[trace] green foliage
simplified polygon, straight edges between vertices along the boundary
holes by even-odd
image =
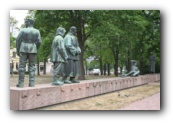
[[[10,16],[10,32],[13,36],[14,30],[14,29],[18,29],[17,24],[18,22],[15,18],[15,17]]]
[[[160,11],[156,10],[152,11],[141,11],[140,15],[144,17],[144,19],[147,23],[145,24],[145,28],[144,28],[138,36],[135,43],[134,43],[132,52],[132,56],[133,58],[138,60],[140,69],[142,74],[146,73],[149,62],[149,58],[150,52],[153,52],[156,57],[157,61],[157,62],[160,65]],[[160,71],[160,67],[158,69],[158,64],[156,70],[156,72]]]
[[[89,70],[95,69],[99,69],[100,67],[99,61],[98,60],[94,60],[90,63]]]
[[[50,11],[44,10],[37,10],[35,13],[35,27],[39,29],[41,33],[42,37],[42,38],[45,42],[48,41],[53,40],[51,39],[53,38],[48,36],[50,32],[55,32],[57,28],[61,26],[65,28],[68,32],[68,29],[72,26],[76,26],[77,28],[77,33],[79,44],[80,47],[82,52],[80,56],[81,58],[79,59],[83,60],[85,47],[84,46],[86,41],[90,36],[93,31],[99,26],[102,18],[102,13],[101,11],[83,10],[48,10]],[[47,58],[49,54],[51,49],[50,48],[52,47],[47,47],[47,49],[41,48],[40,48],[39,52],[44,52],[44,54],[42,53],[44,56],[40,56],[46,58]],[[80,65],[81,71],[82,79],[84,79],[84,73],[83,62],[82,60]],[[49,46],[50,46],[50,42],[47,42],[46,45]]]
[[[15,44],[16,38],[12,36],[12,33],[10,33],[10,48],[15,48],[15,45],[16,43]]]
[[[18,21],[13,17],[10,16],[10,48],[14,48],[15,46],[15,41],[16,39],[13,35],[15,29],[18,29],[17,25]]]
[[[52,42],[55,35],[56,34],[50,33],[49,34],[46,38],[44,38],[41,46],[38,52],[39,59],[40,61],[47,60],[49,57],[51,52],[51,48],[50,50]]]
[[[83,50],[81,55],[82,59],[81,64],[88,56],[94,56],[98,59],[97,63],[104,63],[114,64],[118,67],[128,66],[126,65],[133,59],[138,61],[138,65],[142,73],[147,73],[147,70],[149,58],[149,54],[151,51],[155,54],[157,61],[157,71],[161,71],[158,67],[160,64],[160,11],[156,10],[133,10],[135,11],[129,10],[48,10],[37,10],[39,11],[34,11],[35,15],[35,26],[40,30],[42,37],[43,43],[39,51],[39,56],[41,60],[48,58],[51,50],[51,43],[54,37],[55,32],[58,27],[61,26],[68,30],[70,26],[76,26],[78,31],[77,31],[80,48]],[[89,65],[87,62],[88,67],[93,67],[92,62]]]
[[[144,71],[148,70],[149,58],[149,54],[151,51],[155,52],[157,58],[160,58],[160,16],[159,11],[149,11],[149,13],[145,12],[147,11],[142,11],[138,10],[140,11],[104,11],[103,14],[104,16],[102,20],[101,25],[93,33],[92,38],[88,45],[92,51],[92,55],[93,55],[99,58],[101,56],[104,63],[108,62],[117,64],[119,67],[126,66],[127,62],[128,60],[128,62],[133,59],[136,59],[140,68],[142,73],[147,73]],[[116,61],[116,59],[118,59],[118,63]],[[100,49],[97,47],[101,46]],[[160,64],[160,60],[158,60],[159,62]]]

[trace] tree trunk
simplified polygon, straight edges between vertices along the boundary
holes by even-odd
[[[122,76],[122,73],[123,67],[120,67],[120,73]]]
[[[108,76],[110,76],[110,64],[108,62]]]
[[[119,50],[116,50],[115,61],[115,76],[118,76],[118,60],[119,54]]]
[[[142,57],[144,53],[144,49],[142,48],[139,62],[139,65],[137,63],[137,66],[139,66],[139,70],[140,70],[140,74],[144,74],[145,69],[143,59],[143,57]],[[143,38],[142,37],[142,39],[143,39]]]
[[[140,65],[139,63],[140,68],[139,66],[140,74],[142,74],[144,73],[144,65],[143,67],[144,64],[142,60],[140,60]],[[137,66],[138,66],[138,65],[137,64]]]
[[[80,59],[79,63],[80,71],[80,75],[78,79],[83,80],[85,80],[85,73],[83,61],[84,49],[84,43],[82,39],[82,35],[81,32],[78,32],[78,40],[79,46],[81,50],[81,53],[79,59]]]
[[[81,52],[79,64],[80,68],[80,74],[79,79],[81,80],[85,80],[85,74],[83,62],[83,51]],[[81,48],[81,50],[84,50],[82,48]]]
[[[43,74],[46,75],[46,60],[44,60],[44,69]]]
[[[128,72],[132,69],[131,68],[130,55],[130,49],[128,49],[128,51],[127,56],[128,54],[127,61],[127,70]]]
[[[99,59],[100,65],[101,76],[102,74],[103,76],[103,67],[102,58]]]
[[[85,72],[86,70],[85,75],[89,74],[87,72],[88,69],[87,62],[85,59],[85,70],[86,68]]]
[[[114,74],[116,77],[116,53],[114,48],[112,48],[112,51],[114,59],[114,66],[113,64],[114,70]]]
[[[106,64],[104,64],[104,75],[106,75]]]
[[[80,75],[78,79],[83,80],[85,80],[85,72],[83,59],[84,53],[84,41],[85,43],[84,39],[85,35],[83,34],[85,34],[84,23],[82,23],[82,20],[80,11],[76,11],[77,19],[75,16],[73,12],[71,10],[71,14],[73,22],[75,25],[76,27],[77,25],[77,34],[79,46],[81,50],[79,65],[80,69]]]

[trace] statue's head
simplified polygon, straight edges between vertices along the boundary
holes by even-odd
[[[137,65],[137,61],[135,60],[131,60],[133,66],[134,64],[136,66]]]
[[[34,24],[34,20],[32,19],[26,19],[25,22],[26,27],[33,26]]]
[[[66,31],[64,28],[60,27],[56,30],[56,34],[58,34],[62,36],[64,36],[64,35]]]
[[[75,26],[73,26],[70,28],[70,32],[75,35],[77,35],[77,30]]]
[[[134,62],[134,65],[137,66],[137,62]]]

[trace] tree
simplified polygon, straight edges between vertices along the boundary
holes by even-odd
[[[16,38],[14,37],[13,36],[11,32],[10,33],[10,48],[14,48],[15,46],[15,42]]]
[[[56,34],[53,33],[49,33],[49,35],[46,35],[48,36],[44,38],[43,41],[43,42],[38,52],[38,60],[39,62],[42,61],[44,62],[44,69],[43,74],[46,74],[46,63],[48,59],[49,57],[50,59],[50,56],[51,50],[50,50],[54,35]]]
[[[40,59],[45,60],[49,57],[51,41],[52,41],[56,30],[59,26],[63,26],[67,31],[72,26],[77,26],[77,32],[79,44],[82,51],[80,58],[81,74],[82,74],[81,79],[85,79],[84,74],[84,62],[86,58],[90,53],[97,58],[100,62],[100,67],[101,72],[104,64],[114,65],[115,76],[118,76],[118,67],[122,68],[124,66],[130,70],[130,60],[136,60],[139,62],[139,66],[143,74],[144,69],[147,64],[147,61],[150,51],[154,51],[157,56],[157,59],[160,59],[160,15],[159,11],[153,11],[133,10],[135,11],[129,10],[69,10],[39,10],[35,12],[35,23],[36,27],[40,30],[43,40],[43,44],[40,49]]]
[[[17,24],[18,22],[15,18],[10,16],[10,48],[14,48],[15,46],[15,42],[16,38],[14,36],[14,30],[18,30]]]
[[[15,29],[19,29],[17,26],[18,22],[15,18],[15,17],[10,16],[10,31],[12,34],[13,35]]]
[[[134,59],[135,60],[139,61],[139,65],[142,72],[147,63],[147,59],[145,51],[149,52],[148,43],[147,44],[149,38],[148,39],[144,39],[144,37],[151,37],[150,35],[155,32],[155,36],[156,40],[151,43],[150,41],[150,46],[154,49],[158,49],[159,45],[160,45],[157,41],[159,41],[159,33],[156,33],[159,29],[159,23],[160,19],[159,18],[159,14],[156,14],[157,12],[154,12],[152,15],[156,18],[155,22],[157,22],[157,24],[153,24],[152,19],[146,18],[142,11],[125,11],[127,10],[123,11],[118,10],[116,11],[104,11],[104,16],[102,20],[101,24],[102,25],[97,28],[97,32],[95,31],[94,35],[100,35],[100,38],[96,39],[100,41],[101,37],[105,37],[104,42],[108,42],[106,43],[102,43],[108,46],[111,51],[112,52],[110,56],[109,55],[110,53],[104,56],[103,58],[106,56],[110,57],[113,56],[114,60],[114,66],[115,76],[118,76],[118,67],[121,67],[121,70],[124,65],[128,66],[127,67],[129,71],[130,69],[130,61]],[[155,28],[155,30],[151,29],[154,27],[158,27],[158,29]],[[146,32],[148,33],[143,33]]]
[[[149,71],[148,67],[149,63],[149,58],[150,52],[153,52],[156,56],[156,62],[159,68],[158,68],[159,70],[158,71],[160,72],[160,11],[156,10],[152,11],[154,10],[148,11],[148,10],[146,11],[141,11],[141,16],[143,16],[145,18],[146,24],[144,27],[144,28],[138,36],[138,40],[135,41],[134,47],[132,51],[133,52],[133,56],[134,58],[139,60],[139,67],[142,75],[143,74],[148,73]]]
[[[100,23],[101,11],[82,10],[52,10],[48,11],[44,10],[37,10],[35,14],[35,21],[36,27],[40,29],[41,33],[41,34],[43,38],[43,42],[47,40],[44,40],[50,33],[56,32],[55,31],[59,26],[63,26],[64,28],[68,29],[72,26],[76,26],[77,28],[77,34],[80,48],[81,48],[80,62],[81,74],[80,79],[85,79],[84,72],[83,62],[84,50],[84,45],[86,41],[91,34],[96,28]],[[50,48],[46,49],[43,49],[47,52],[45,56],[46,58],[50,50]],[[52,40],[53,36],[51,39],[48,40]]]

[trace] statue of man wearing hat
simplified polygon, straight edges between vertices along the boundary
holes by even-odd
[[[75,26],[72,26],[69,31],[66,35],[64,39],[64,43],[66,50],[68,56],[67,63],[65,66],[65,73],[63,78],[64,82],[64,83],[68,84],[73,83],[79,83],[79,81],[74,78],[77,76],[79,76],[79,56],[81,52],[81,50],[78,43],[77,36],[77,30]],[[67,81],[67,77],[70,77],[69,81],[68,79]]]
[[[36,55],[39,47],[40,47],[42,40],[41,41],[41,36],[39,30],[38,30],[33,27],[34,25],[34,20],[30,19],[27,19],[25,20],[26,28],[22,29],[19,33],[16,40],[16,44],[17,54],[20,58],[18,73],[19,71],[19,77],[18,84],[15,86],[20,87],[24,87],[24,79],[26,68],[26,64],[28,59],[29,65],[29,69],[28,67],[29,75],[29,87],[34,87],[35,83],[35,69]]]

